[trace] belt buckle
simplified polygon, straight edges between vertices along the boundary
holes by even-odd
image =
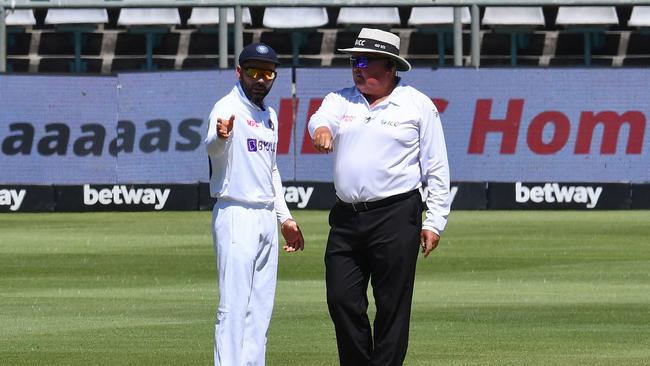
[[[357,212],[364,211],[368,211],[369,209],[366,202],[362,202],[360,203],[353,203],[351,204],[354,211]]]

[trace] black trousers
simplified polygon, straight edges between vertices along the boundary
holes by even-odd
[[[402,200],[380,207],[358,212],[342,204],[335,204],[329,215],[330,231],[325,256],[327,299],[330,315],[335,327],[339,356],[341,366],[402,366],[407,351],[410,316],[416,264],[419,248],[419,241],[422,222],[422,203],[420,194],[416,191]],[[367,313],[368,303],[367,288],[370,281],[377,310],[372,331]]]

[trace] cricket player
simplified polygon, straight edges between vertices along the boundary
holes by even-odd
[[[275,51],[266,44],[256,43],[246,46],[239,56],[236,72],[238,81],[229,94],[218,101],[210,114],[208,131],[205,142],[211,165],[210,190],[211,196],[217,198],[212,215],[212,230],[217,262],[220,299],[216,316],[214,352],[214,364],[220,366],[264,365],[268,329],[272,313],[276,284],[278,256],[278,221],[286,243],[284,251],[293,252],[304,249],[304,240],[300,229],[292,217],[284,200],[281,181],[276,162],[276,155],[278,119],[275,111],[263,102],[277,76],[276,67],[279,63]]]

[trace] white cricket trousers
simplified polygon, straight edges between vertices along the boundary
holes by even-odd
[[[276,212],[272,209],[232,201],[218,200],[213,209],[213,221],[212,230],[216,256],[220,298],[216,316],[214,354],[215,366],[261,366],[265,364],[265,354],[268,330],[273,308],[277,274],[278,252],[278,232]]]

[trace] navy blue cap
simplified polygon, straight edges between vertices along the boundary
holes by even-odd
[[[240,65],[249,60],[257,60],[270,62],[279,65],[280,63],[278,60],[276,53],[271,47],[265,44],[261,43],[253,43],[246,46],[242,51],[239,56],[238,61]]]

